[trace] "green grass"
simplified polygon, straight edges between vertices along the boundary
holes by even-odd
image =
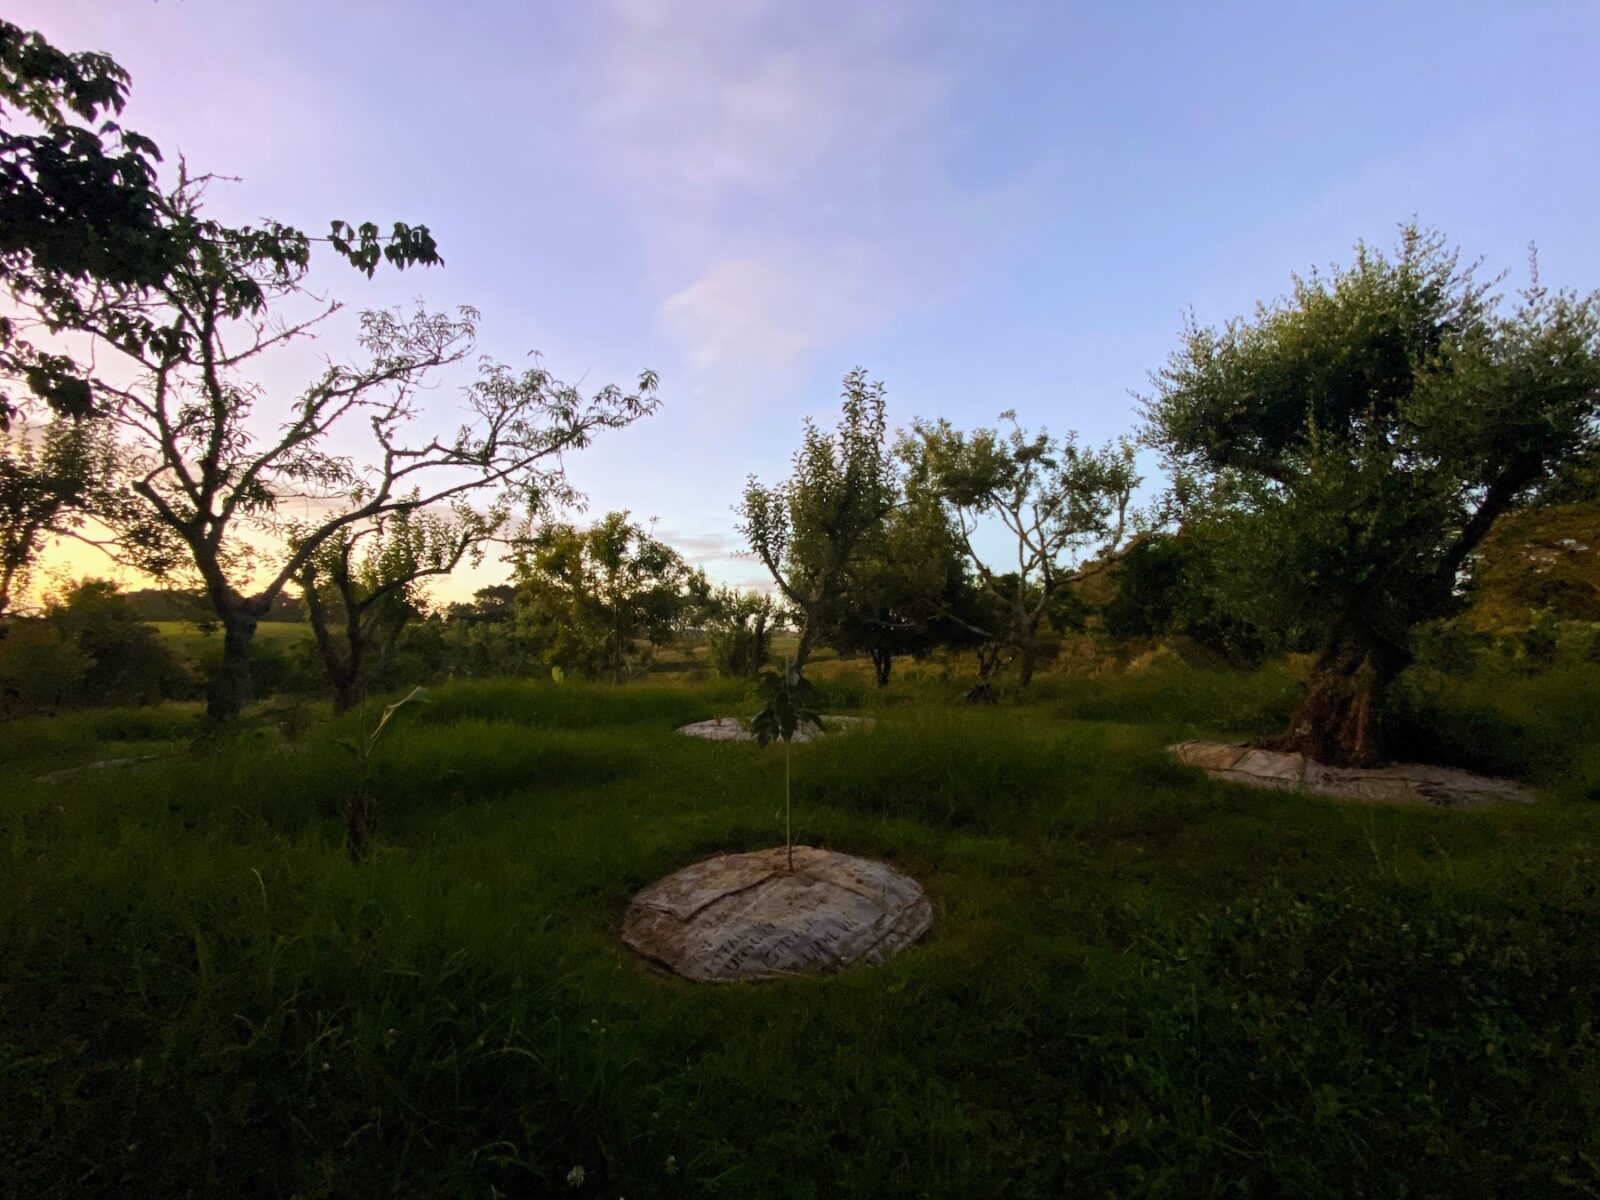
[[[0,1195],[471,1196],[1587,1196],[1600,1190],[1600,806],[1580,800],[1585,735],[1570,708],[1595,702],[1592,674],[1443,697],[1457,712],[1485,703],[1545,756],[1552,797],[1534,808],[1466,814],[1353,807],[1212,783],[1161,753],[1173,736],[1244,736],[1276,728],[1294,695],[1289,675],[1173,671],[1089,680],[1046,678],[1028,703],[968,709],[936,671],[914,672],[881,697],[839,666],[817,674],[839,699],[871,709],[879,728],[794,750],[797,834],[806,841],[891,860],[923,881],[936,903],[932,938],[886,966],[753,986],[697,986],[653,973],[618,945],[615,930],[634,890],[703,854],[771,846],[781,830],[781,756],[676,736],[675,724],[745,708],[741,685],[556,686],[493,681],[440,687],[431,706],[403,712],[377,755],[381,852],[363,867],[343,855],[337,809],[354,769],[335,739],[355,731],[354,715],[287,742],[269,730],[188,751],[193,710],[111,711],[0,726]],[[131,746],[172,752],[154,765],[39,784],[39,773]]]

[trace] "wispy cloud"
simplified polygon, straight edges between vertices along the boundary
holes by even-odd
[[[635,193],[661,279],[672,280],[658,310],[663,326],[680,340],[685,368],[726,396],[755,380],[783,380],[822,348],[888,321],[906,295],[894,249],[892,195],[906,181],[893,168],[912,157],[951,88],[947,72],[903,46],[912,9],[898,4],[793,6],[762,0],[618,0],[611,11],[594,111],[596,138],[623,183]]]
[[[939,71],[898,51],[896,41],[909,10],[898,4],[780,4],[770,0],[618,0],[614,7],[601,69],[603,87],[596,110],[596,127],[634,183],[657,198],[695,207],[716,204],[732,190],[771,192],[788,188],[844,153],[866,163],[926,114],[947,88]]]
[[[751,374],[784,373],[810,351],[881,321],[891,308],[898,289],[895,268],[886,255],[858,242],[841,245],[814,247],[809,254],[798,247],[772,247],[759,256],[721,258],[711,264],[704,274],[663,302],[660,314],[683,341],[686,363],[696,371],[715,372],[729,382],[745,382]]]
[[[657,529],[655,536],[681,553],[688,562],[698,564],[729,558],[737,554],[743,547],[727,534],[722,532],[696,533],[684,533],[669,529]]]

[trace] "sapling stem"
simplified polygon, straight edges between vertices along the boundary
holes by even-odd
[[[760,746],[765,747],[776,738],[784,742],[784,831],[787,870],[792,874],[794,867],[792,815],[792,739],[800,726],[808,722],[821,728],[820,718],[812,707],[810,686],[795,676],[791,660],[785,657],[783,675],[768,671],[762,674],[758,690],[765,706],[751,719],[751,728]]]

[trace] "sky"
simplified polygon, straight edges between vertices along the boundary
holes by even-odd
[[[828,421],[844,374],[858,364],[887,383],[892,423],[945,416],[962,428],[994,423],[1001,410],[1096,443],[1134,430],[1149,375],[1177,345],[1186,314],[1218,324],[1286,291],[1291,273],[1346,260],[1358,239],[1390,245],[1399,224],[1414,217],[1517,281],[1536,242],[1544,283],[1590,291],[1600,284],[1600,2],[1406,2],[834,2],[830,0],[464,0],[450,5],[396,0],[10,0],[8,17],[66,49],[107,50],[134,76],[126,124],[155,138],[170,159],[238,180],[212,188],[210,209],[230,221],[274,217],[320,232],[332,218],[427,223],[447,260],[444,268],[364,277],[330,266],[314,281],[350,307],[326,330],[324,351],[348,351],[359,309],[415,302],[480,309],[479,349],[514,364],[537,350],[552,373],[594,387],[659,371],[662,411],[571,458],[568,472],[595,514],[626,508],[721,581],[764,585],[759,565],[741,556],[732,510],[747,474],[781,478],[806,414]],[[493,561],[435,590],[450,600],[506,573]],[[428,402],[449,425],[461,379],[444,382]]]

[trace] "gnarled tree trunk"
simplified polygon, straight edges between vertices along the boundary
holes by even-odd
[[[1382,758],[1377,717],[1380,699],[1403,665],[1363,638],[1345,634],[1335,639],[1318,658],[1286,732],[1271,744],[1273,749],[1300,753],[1331,766],[1358,767],[1376,765]]]
[[[1030,638],[1017,649],[1016,660],[1018,672],[1018,683],[1020,687],[1026,687],[1030,685],[1037,666],[1037,649]]]

